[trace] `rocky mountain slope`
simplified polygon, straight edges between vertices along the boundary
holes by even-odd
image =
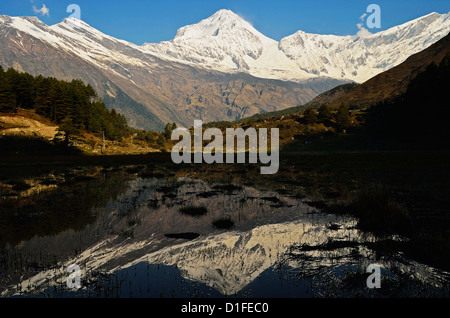
[[[37,18],[0,16],[0,45],[8,49],[0,51],[0,64],[6,67],[10,67],[33,74],[69,80],[77,78],[91,84],[104,100],[108,107],[116,109],[127,117],[130,125],[141,128],[161,130],[166,122],[173,122],[190,127],[195,119],[201,119],[205,121],[224,120],[234,120],[261,112],[286,108],[307,102],[320,93],[342,83],[342,81],[330,79],[320,79],[301,83],[259,78],[243,73],[231,74],[161,59],[142,47],[108,36],[79,20],[67,19],[57,25],[47,26]]]
[[[341,95],[336,95],[331,99],[327,101],[330,106],[337,107],[342,104],[351,108],[364,108],[373,106],[382,101],[391,100],[406,92],[408,86],[415,77],[426,69],[430,64],[434,63],[438,65],[450,52],[450,34],[423,51],[413,55],[404,62],[397,66],[389,70],[378,75],[364,83],[354,88],[345,94]]]
[[[450,26],[449,14],[433,13],[385,31],[363,37],[320,35],[307,34],[301,31],[278,42],[263,35],[249,23],[229,10],[222,10],[197,24],[181,28],[174,40],[155,44],[136,45],[104,34],[82,21],[71,18],[53,26],[48,26],[35,17],[18,17],[0,16],[0,46],[7,49],[0,50],[0,64],[4,67],[10,67],[36,75],[50,76],[67,80],[77,78],[91,84],[108,106],[125,115],[132,126],[148,129],[161,130],[166,122],[175,122],[180,125],[191,126],[195,118],[206,122],[238,119],[260,113],[279,110],[307,103],[319,94],[344,83],[364,81],[403,62],[407,57],[428,47],[446,35]]]

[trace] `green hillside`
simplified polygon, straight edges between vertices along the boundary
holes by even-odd
[[[107,139],[114,140],[119,140],[130,133],[125,116],[117,113],[114,109],[108,110],[103,102],[91,86],[85,84],[80,80],[73,80],[69,82],[41,76],[33,76],[27,73],[21,73],[11,68],[5,71],[0,65],[0,113],[9,114],[14,114],[20,109],[34,110],[37,114],[49,119],[53,123],[58,125],[68,134],[78,134],[85,132],[99,135],[104,132]]]

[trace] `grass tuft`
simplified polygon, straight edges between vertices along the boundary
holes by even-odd
[[[391,233],[406,234],[410,234],[412,229],[411,219],[407,209],[401,205],[393,201],[390,196],[389,191],[384,187],[379,186],[368,190],[362,191],[356,199],[351,203],[350,208],[351,212],[359,218],[358,227],[362,230],[370,231],[376,234],[387,234]]]
[[[213,221],[212,224],[215,227],[219,229],[231,229],[234,225],[234,221],[230,219],[232,218],[227,217],[225,218],[220,218]]]
[[[179,212],[186,215],[197,217],[207,214],[207,208],[202,206],[196,207],[198,206],[188,206],[180,208]]]

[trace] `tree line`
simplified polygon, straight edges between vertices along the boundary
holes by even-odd
[[[82,132],[92,133],[100,136],[104,133],[106,138],[113,140],[118,140],[130,134],[130,128],[124,115],[118,113],[113,109],[109,111],[90,84],[86,85],[80,80],[64,81],[51,77],[35,76],[9,68],[5,71],[0,65],[0,113],[17,113],[20,108],[32,110],[56,124],[68,134],[78,134]]]

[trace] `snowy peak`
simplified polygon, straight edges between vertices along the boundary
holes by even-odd
[[[26,16],[12,17],[5,15],[0,15],[0,23],[9,23],[18,22],[18,24],[21,20],[24,23],[29,23],[37,25],[45,25],[44,23],[40,21],[37,17]]]
[[[229,69],[249,71],[260,54],[265,54],[270,61],[267,47],[254,32],[251,27],[237,16],[215,17],[210,24],[227,31],[205,39],[195,38],[167,43],[168,50],[158,51],[165,48],[156,44],[154,51],[110,36],[79,20],[69,19],[50,26],[40,22],[37,18],[0,17],[0,62],[5,68],[12,67],[32,74],[69,80],[75,78],[91,84],[108,106],[126,115],[131,125],[139,128],[156,130],[163,129],[166,122],[175,122],[186,127],[196,119],[207,121],[235,120],[262,112],[273,111],[307,102],[323,91],[341,83],[341,81],[320,81],[302,86],[292,83],[277,82],[230,73]],[[278,50],[278,43],[273,41],[274,51]],[[175,55],[175,63],[169,55],[172,51]],[[225,73],[218,72],[223,65]],[[232,33],[237,30],[243,34]],[[204,66],[211,66],[206,71]]]
[[[0,16],[0,26],[2,33],[9,32],[13,32],[19,36],[21,32],[30,36],[34,38],[53,45],[57,45],[61,40],[58,34],[53,33],[50,28],[36,17],[16,17]]]
[[[437,20],[446,16],[448,16],[448,14],[442,14],[442,15],[436,12],[433,12],[421,17],[416,18],[402,25],[415,24],[422,22],[425,23],[431,23],[436,21]]]
[[[75,39],[82,40],[82,37],[93,39],[101,40],[107,36],[83,21],[75,18],[66,18],[60,23],[51,26],[50,29],[56,33]]]
[[[46,29],[49,27],[41,21],[36,17],[30,17],[26,16],[22,17],[10,17],[5,15],[1,15],[3,16],[0,16],[0,23],[17,29],[26,32],[29,28],[33,28],[33,27],[41,29]]]
[[[410,56],[424,50],[431,45],[446,36],[450,30],[450,14],[431,13],[427,15],[380,32],[363,36],[341,36],[310,34],[300,31],[280,41],[280,48],[288,58],[296,62],[309,74],[315,74],[319,76],[328,76],[334,78],[349,79],[361,83],[404,62]]]
[[[0,34],[10,34],[13,41],[18,46],[24,51],[28,51],[29,49],[22,40],[24,34],[29,37],[33,41],[39,41],[52,47],[61,52],[72,54],[93,65],[99,69],[108,70],[110,64],[117,64],[121,66],[111,70],[115,75],[128,80],[130,76],[129,73],[123,65],[130,65],[142,67],[147,67],[145,58],[142,57],[144,53],[140,46],[106,35],[88,24],[76,18],[66,18],[60,23],[49,26],[42,22],[36,17],[12,17],[0,16]]]
[[[294,81],[302,81],[314,78],[330,78],[349,81],[363,82],[405,61],[408,57],[425,49],[448,34],[450,30],[450,14],[441,14],[434,12],[390,29],[373,34],[340,36],[332,35],[311,34],[301,31],[286,37],[278,42],[263,35],[243,18],[229,10],[220,10],[210,17],[199,22],[179,29],[174,40],[153,44],[142,45],[144,49],[160,58],[224,72],[244,72],[256,77]]]
[[[62,27],[70,28],[79,29],[89,30],[98,32],[100,31],[98,31],[85,22],[76,18],[66,18],[60,23],[56,25],[58,25]]]
[[[242,72],[251,73],[251,69],[260,67],[255,65],[256,61],[262,59],[269,61],[277,57],[271,54],[278,51],[278,42],[267,37],[258,31],[248,22],[238,15],[229,10],[220,10],[210,17],[201,21],[197,24],[189,25],[179,29],[176,36],[173,40],[154,44],[145,43],[142,47],[149,53],[154,54],[163,59],[167,59],[173,61],[225,72]],[[265,74],[262,78],[270,78],[270,74]]]
[[[241,33],[247,31],[261,38],[265,38],[266,37],[259,32],[248,22],[230,10],[223,9],[217,12],[209,18],[203,20],[196,24],[183,27],[179,29],[175,38],[174,39],[175,41],[191,39],[203,39],[207,37],[225,37],[231,34]]]
[[[405,61],[408,57],[425,49],[445,36],[450,32],[450,13],[442,14],[434,12],[381,32],[360,36],[350,35],[346,36],[311,34],[301,31],[286,37],[279,42],[265,36],[239,15],[229,10],[224,9],[197,23],[180,28],[174,40],[157,43],[150,43],[140,46],[106,35],[81,20],[70,18],[49,27],[35,17],[16,17],[0,16],[0,28],[21,31],[57,47],[70,51],[103,68],[106,61],[112,60],[142,66],[142,56],[155,56],[166,61],[182,63],[202,68],[229,73],[246,73],[256,77],[300,82],[317,78],[329,78],[346,81],[363,82]]]

